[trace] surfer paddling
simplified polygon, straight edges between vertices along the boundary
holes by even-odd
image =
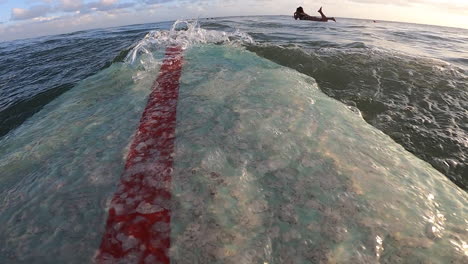
[[[322,7],[317,11],[321,14],[321,18],[313,16],[311,16],[305,13],[302,7],[298,7],[296,10],[296,11],[294,14],[294,19],[297,20],[297,19],[302,20],[308,20],[320,22],[328,22],[328,20],[332,20],[336,22],[336,19],[333,17],[326,17],[322,11]]]

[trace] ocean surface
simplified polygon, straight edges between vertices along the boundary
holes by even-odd
[[[91,263],[99,247],[110,202],[123,171],[127,152],[168,45],[182,45],[185,54],[178,107],[174,177],[172,186],[176,204],[173,208],[171,259],[178,263],[258,263],[466,263],[468,259],[468,53],[468,30],[415,24],[347,19],[326,23],[294,20],[284,16],[218,18],[187,22],[168,22],[84,31],[62,35],[0,43],[0,229],[0,263]]]

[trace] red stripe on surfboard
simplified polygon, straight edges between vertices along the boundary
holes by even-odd
[[[138,131],[133,140],[119,187],[112,200],[107,219],[106,227],[96,259],[98,263],[170,263],[169,253],[170,243],[171,199],[171,180],[173,168],[173,163],[176,120],[176,112],[179,83],[182,67],[182,49],[178,47],[167,47],[166,55],[158,77],[155,82],[146,107],[140,121]]]

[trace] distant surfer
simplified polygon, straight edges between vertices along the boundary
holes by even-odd
[[[321,18],[313,16],[311,16],[305,13],[302,7],[298,7],[296,10],[296,11],[294,14],[294,19],[297,20],[297,19],[302,20],[307,20],[321,22],[328,22],[328,20],[332,20],[336,22],[335,18],[333,17],[326,17],[322,11],[322,7],[317,11],[321,14]]]

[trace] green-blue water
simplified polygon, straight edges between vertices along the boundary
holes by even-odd
[[[186,46],[177,117],[175,171],[172,189],[174,193],[171,258],[178,263],[416,263],[466,263],[468,254],[467,194],[447,178],[465,187],[467,118],[466,57],[466,35],[459,35],[459,30],[426,26],[386,23],[376,25],[357,20],[343,20],[340,25],[291,21],[283,16],[262,18],[233,18],[202,21],[200,30],[189,23],[188,30],[168,32],[169,23],[84,32],[61,36],[0,44],[1,72],[2,137],[0,143],[0,258],[2,263],[90,263],[99,245],[110,200],[121,175],[127,150],[159,67],[165,44],[176,43]],[[423,37],[419,39],[418,54],[412,50],[413,44],[404,43],[404,34],[416,29],[422,36],[441,30],[453,35],[446,42],[439,40],[440,50]],[[15,66],[20,60],[30,67]],[[160,27],[154,31],[144,38],[148,30]]]

